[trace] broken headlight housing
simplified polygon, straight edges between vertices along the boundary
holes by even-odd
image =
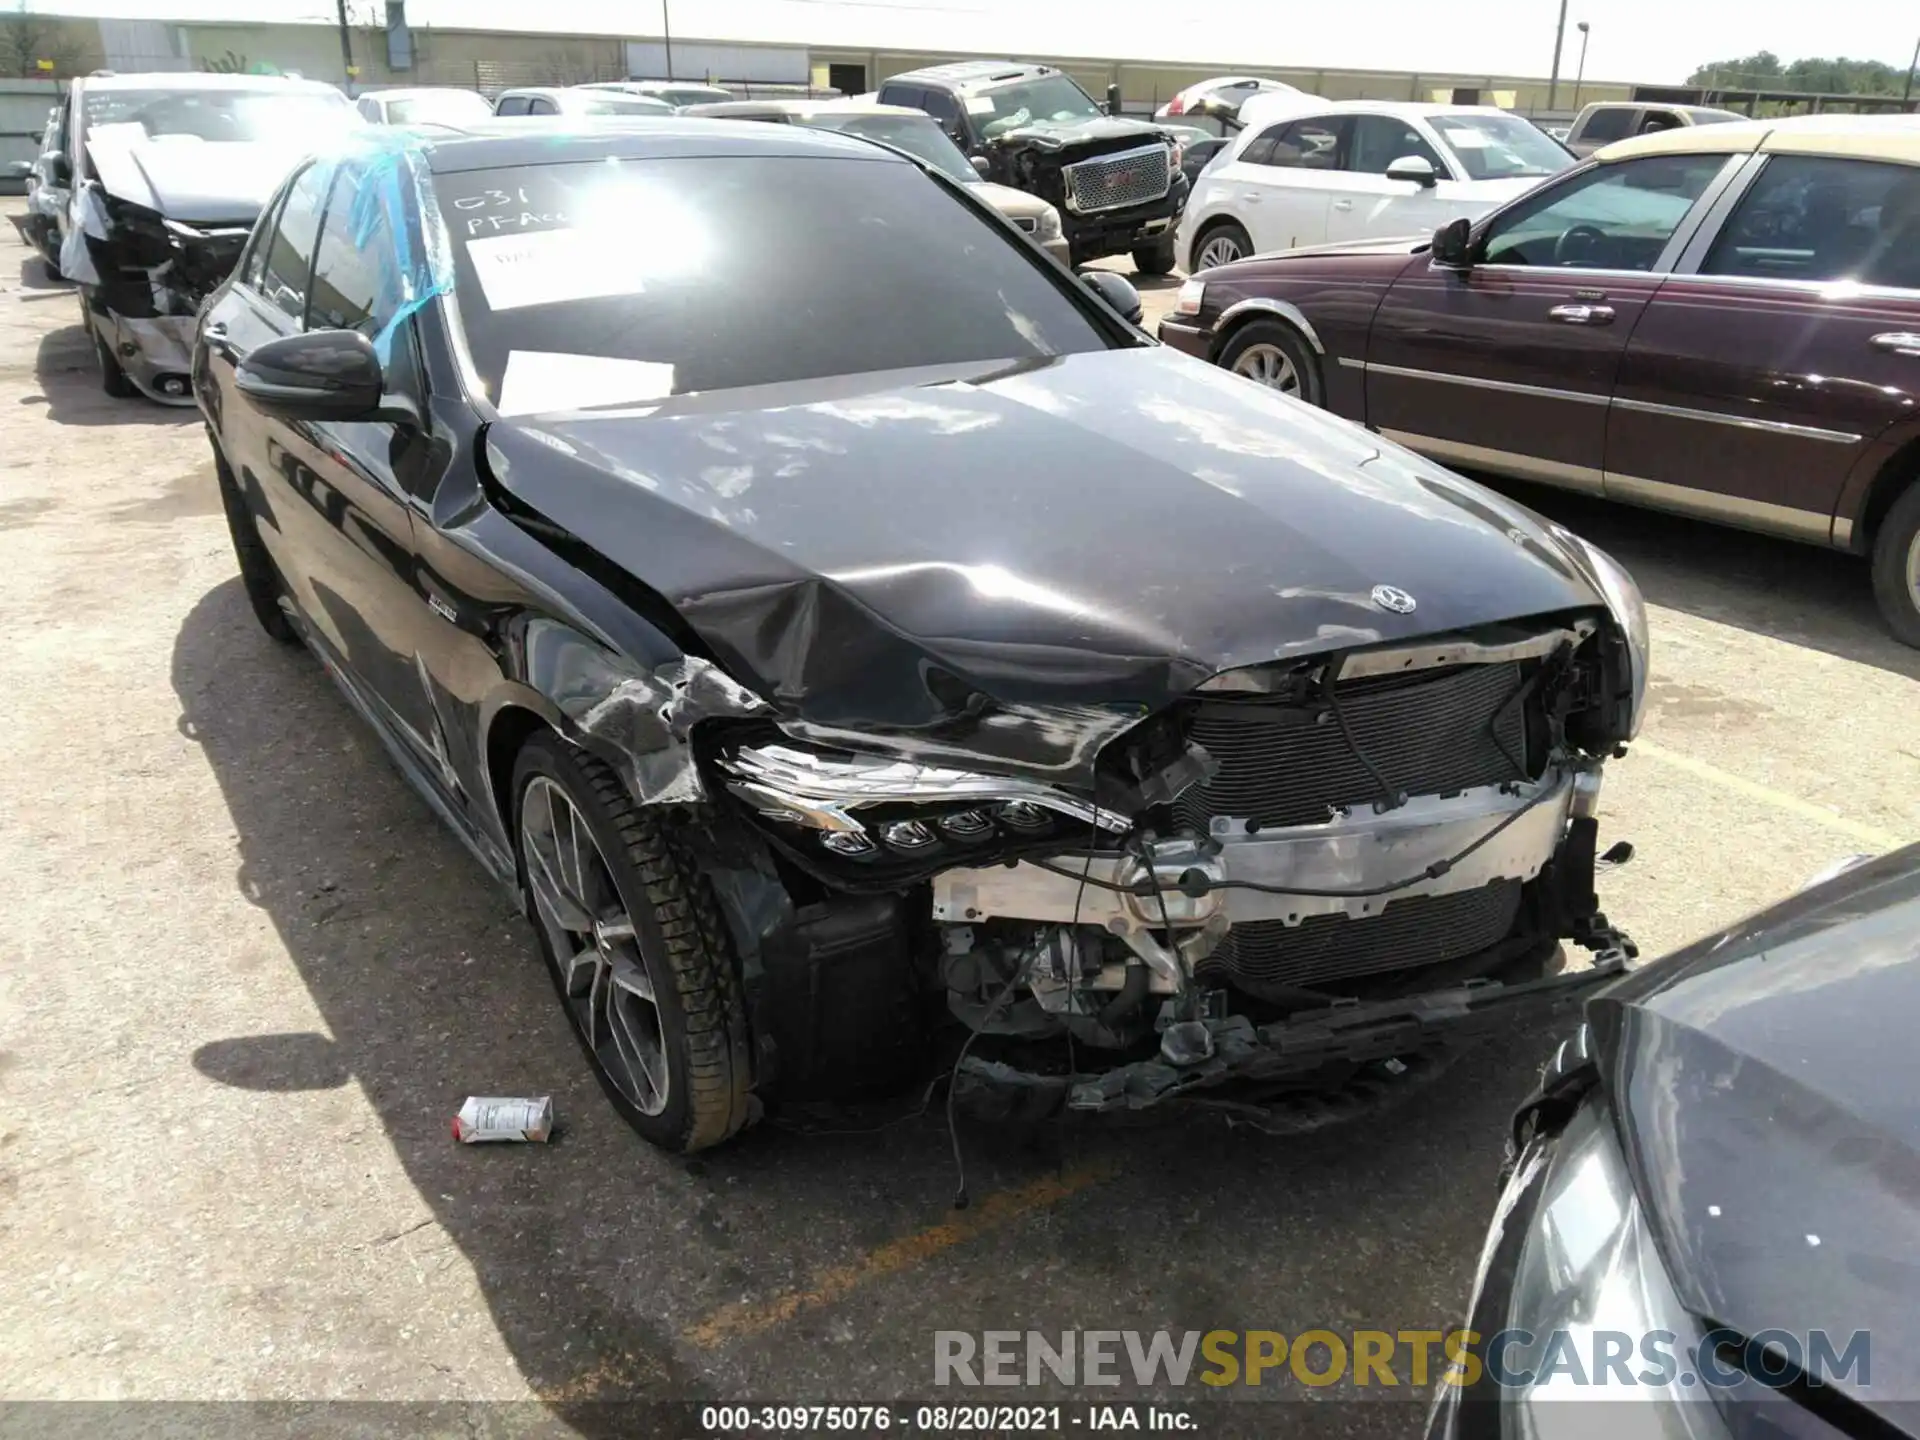
[[[1625,739],[1637,737],[1644,714],[1650,663],[1650,639],[1648,615],[1641,591],[1625,569],[1604,551],[1556,524],[1550,531],[1564,553],[1603,597],[1628,647],[1631,672],[1632,701]]]
[[[1124,834],[1131,819],[1043,783],[845,752],[830,754],[778,743],[738,747],[719,759],[727,790],[762,816],[790,829],[793,839],[817,853],[843,858],[917,861],[993,842],[1018,843],[1070,832],[1084,837],[1088,828]]]

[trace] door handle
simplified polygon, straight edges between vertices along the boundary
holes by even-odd
[[[1597,326],[1612,324],[1616,311],[1611,306],[1582,304],[1567,304],[1553,307],[1548,312],[1550,318],[1558,322],[1567,324]]]
[[[1920,333],[1902,332],[1887,332],[1872,336],[1870,343],[1876,348],[1908,356],[1920,357]]]
[[[1255,204],[1259,203],[1261,198],[1259,192],[1255,191],[1243,192],[1242,199],[1243,203]]]
[[[1347,212],[1353,210],[1353,202],[1349,199],[1342,199],[1333,202],[1332,209],[1338,212]]]

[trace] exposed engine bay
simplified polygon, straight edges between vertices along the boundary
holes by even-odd
[[[1103,747],[1092,796],[1042,783],[814,749],[778,737],[726,744],[714,760],[722,789],[745,806],[772,848],[797,914],[860,913],[868,922],[842,954],[886,955],[970,1034],[960,1073],[969,1084],[1027,1089],[1075,1110],[1135,1108],[1230,1082],[1298,1078],[1335,1059],[1350,1064],[1417,1054],[1428,1031],[1453,1035],[1566,986],[1554,977],[1561,939],[1595,950],[1594,984],[1622,968],[1634,949],[1600,914],[1593,891],[1601,766],[1630,729],[1626,648],[1596,619],[1581,616],[1228,671]],[[766,1011],[776,1050],[796,1020]],[[799,1043],[811,1054],[849,1047],[810,1035]],[[813,984],[809,1016],[832,999]],[[896,1013],[911,1011],[916,997],[900,990]]]

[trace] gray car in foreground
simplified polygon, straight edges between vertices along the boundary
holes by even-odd
[[[1515,1161],[1485,1248],[1467,1326],[1478,1337],[1432,1414],[1432,1437],[1756,1437],[1893,1437],[1920,1434],[1920,1367],[1910,1340],[1920,1305],[1920,1101],[1920,845],[1875,860],[1847,862],[1791,899],[1645,967],[1588,1000],[1585,1026],[1562,1047],[1515,1121]]]

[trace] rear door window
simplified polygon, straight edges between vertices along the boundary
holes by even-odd
[[[1345,136],[1350,124],[1350,118],[1336,116],[1301,119],[1288,123],[1276,140],[1271,154],[1265,163],[1276,167],[1315,170],[1339,170],[1345,168]]]
[[[1920,168],[1870,161],[1776,155],[1752,184],[1709,251],[1701,273],[1823,282],[1852,280],[1867,284],[1920,290]]]
[[[546,97],[535,96],[528,101],[527,113],[531,115],[553,115],[559,113],[558,106]]]
[[[497,103],[496,114],[504,116],[516,116],[528,114],[528,98],[524,96],[503,96]]]
[[[310,165],[293,184],[282,207],[268,251],[260,286],[261,294],[298,326],[306,312],[314,248],[319,230],[330,170],[320,165]]]

